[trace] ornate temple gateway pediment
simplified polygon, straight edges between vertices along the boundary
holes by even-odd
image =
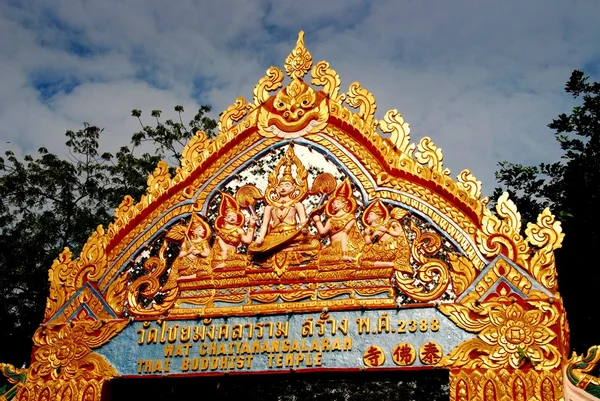
[[[240,97],[220,115],[218,136],[209,140],[201,131],[184,148],[180,166],[172,177],[163,161],[148,179],[148,191],[138,202],[127,196],[116,211],[113,223],[93,233],[76,260],[67,248],[50,267],[50,289],[44,322],[35,335],[32,363],[16,397],[20,400],[65,399],[99,400],[103,384],[115,377],[153,377],[213,374],[442,368],[450,371],[450,400],[558,400],[563,398],[563,364],[568,351],[568,327],[557,286],[554,252],[563,240],[560,224],[547,209],[522,231],[520,214],[506,194],[498,200],[495,213],[487,208],[488,199],[481,196],[481,183],[466,169],[453,179],[442,163],[442,151],[427,137],[411,143],[409,127],[397,110],[390,110],[377,119],[374,95],[355,81],[343,92],[339,75],[324,61],[314,63],[301,34],[283,69],[271,66],[255,86],[251,103]]]

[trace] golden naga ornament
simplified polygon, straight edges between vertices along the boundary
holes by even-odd
[[[97,227],[76,259],[66,248],[49,269],[50,287],[43,324],[35,334],[32,364],[23,372],[1,365],[7,375],[18,376],[11,393],[19,400],[67,399],[100,400],[103,386],[114,377],[160,376],[306,370],[405,369],[449,369],[450,400],[560,400],[564,395],[562,365],[567,362],[569,330],[557,284],[554,250],[560,247],[565,234],[548,209],[522,231],[521,215],[506,193],[498,199],[495,214],[486,207],[490,199],[482,196],[482,184],[466,169],[455,180],[443,163],[443,153],[428,136],[412,143],[409,125],[395,108],[377,117],[375,95],[356,81],[343,90],[340,77],[327,61],[314,62],[301,34],[282,68],[270,67],[254,87],[252,102],[239,97],[221,114],[215,139],[197,131],[183,150],[180,165],[171,177],[167,163],[161,161],[148,179],[148,189],[139,201],[125,196],[108,228]],[[591,390],[595,382],[586,369],[598,360],[595,348],[587,358],[573,358],[567,374],[573,386]],[[215,355],[233,357],[215,364],[204,356],[213,346]]]

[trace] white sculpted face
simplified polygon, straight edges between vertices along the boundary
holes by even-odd
[[[377,220],[379,217],[376,213],[372,212],[369,212],[367,216],[367,222],[368,224],[372,224],[377,221]]]
[[[195,228],[193,232],[196,237],[198,238],[202,238],[205,236],[206,232],[206,230],[200,224],[199,226]]]
[[[237,215],[234,211],[230,211],[225,215],[225,219],[223,220],[229,224],[235,225],[237,223],[238,219]]]
[[[291,182],[285,181],[279,183],[278,188],[278,192],[280,196],[287,196],[291,194],[294,190],[295,189],[294,185]]]
[[[334,212],[342,211],[345,205],[343,201],[338,199],[335,199],[332,203],[332,208]]]

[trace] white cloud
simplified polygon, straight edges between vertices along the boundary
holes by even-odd
[[[168,115],[175,104],[183,104],[189,119],[199,104],[212,104],[215,116],[241,95],[251,100],[254,85],[271,63],[280,66],[295,42],[297,30],[306,30],[306,42],[316,61],[326,59],[341,76],[344,90],[352,81],[360,81],[377,99],[380,117],[387,109],[398,108],[411,125],[413,141],[429,135],[444,151],[446,163],[455,174],[467,167],[484,183],[484,191],[490,193],[494,186],[493,173],[499,160],[527,163],[555,160],[560,152],[546,126],[558,113],[568,111],[573,102],[561,92],[571,71],[600,61],[598,17],[600,4],[594,1],[550,2],[541,0],[528,2],[508,1],[494,3],[462,0],[447,3],[434,1],[384,1],[372,2],[318,1],[292,2],[270,1],[187,1],[130,0],[117,2],[73,0],[27,0],[0,6],[0,152],[10,148],[22,154],[43,145],[60,152],[65,129],[79,129],[83,120],[105,128],[104,144],[111,149],[127,143],[132,132],[138,129],[137,121],[129,116],[132,108],[142,109],[148,118],[152,109],[161,109]]]

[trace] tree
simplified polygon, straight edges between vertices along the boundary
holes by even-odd
[[[122,146],[116,154],[99,152],[99,140],[103,130],[87,123],[79,131],[67,131],[66,154],[64,158],[40,148],[36,157],[28,155],[21,160],[12,152],[6,152],[6,159],[0,158],[0,305],[0,345],[0,360],[19,366],[29,362],[33,333],[42,321],[48,289],[48,270],[54,259],[66,245],[77,255],[90,234],[99,224],[106,226],[112,219],[113,211],[127,194],[139,199],[146,189],[148,176],[161,159],[178,161],[184,144],[199,130],[203,130],[210,136],[215,135],[216,121],[206,115],[210,110],[210,106],[202,106],[188,125],[184,124],[182,118],[183,106],[175,106],[180,122],[160,121],[161,110],[153,110],[152,115],[156,120],[155,126],[143,125],[140,110],[133,110],[131,114],[140,121],[142,129],[132,135],[131,146]]]
[[[502,162],[496,176],[500,186],[495,190],[494,199],[506,189],[521,213],[524,225],[535,220],[540,212],[547,206],[561,220],[565,237],[562,248],[557,250],[556,257],[560,291],[563,296],[571,329],[571,347],[579,353],[586,351],[591,345],[598,344],[600,336],[589,328],[594,327],[593,306],[597,301],[594,293],[600,278],[600,270],[596,268],[597,262],[594,251],[600,244],[600,82],[590,82],[583,72],[576,70],[572,74],[565,88],[566,92],[582,101],[581,105],[575,106],[570,114],[561,114],[547,126],[555,131],[555,138],[564,152],[561,161],[537,166],[527,166]]]

